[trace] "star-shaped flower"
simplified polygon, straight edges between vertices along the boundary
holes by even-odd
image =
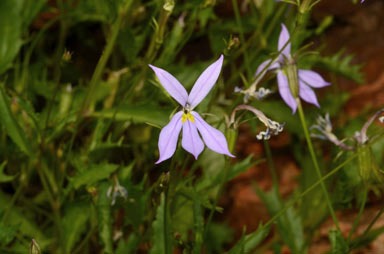
[[[297,104],[295,99],[293,95],[289,84],[285,67],[290,64],[294,64],[293,56],[292,58],[291,54],[291,44],[289,42],[277,59],[261,74],[260,73],[268,64],[271,60],[264,61],[258,68],[256,72],[255,76],[259,75],[257,82],[264,76],[267,70],[277,70],[277,77],[279,92],[281,96],[287,105],[292,109],[292,113],[294,114],[297,108]],[[297,72],[299,87],[298,95],[305,101],[320,107],[315,94],[312,88],[319,88],[324,87],[331,84],[327,82],[316,72],[310,70],[306,70],[298,69]],[[290,39],[289,33],[287,29],[283,23],[282,26],[282,30],[279,36],[278,47],[279,52],[283,47]]]
[[[225,154],[231,157],[235,157],[229,151],[227,142],[225,136],[218,130],[207,124],[198,113],[193,110],[207,95],[217,80],[220,73],[223,61],[223,54],[219,59],[208,67],[200,76],[195,83],[189,95],[185,89],[176,78],[166,71],[160,68],[150,65],[165,90],[184,108],[173,116],[170,122],[161,130],[158,143],[160,157],[156,164],[168,159],[174,154],[181,129],[183,129],[182,146],[185,150],[194,155],[196,160],[204,148],[204,144],[200,137],[200,134],[208,148],[218,153]]]

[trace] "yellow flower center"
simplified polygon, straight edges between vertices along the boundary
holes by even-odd
[[[189,120],[194,123],[195,122],[194,119],[193,115],[189,112],[188,113],[184,113],[182,116],[182,121],[183,125],[187,120]]]

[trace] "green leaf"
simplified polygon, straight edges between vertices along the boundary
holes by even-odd
[[[29,238],[29,239],[34,238],[38,240],[40,245],[42,248],[48,245],[50,242],[43,232],[41,231],[40,227],[36,224],[34,220],[29,218],[30,216],[25,213],[25,208],[19,209],[18,207],[12,206],[10,211],[8,212],[7,221],[7,225],[18,226],[20,232],[22,236]],[[4,211],[9,205],[11,197],[7,196],[2,192],[0,192],[0,212],[4,212]]]
[[[360,69],[363,65],[352,65],[353,55],[348,55],[344,54],[346,49],[342,49],[332,56],[325,57],[318,55],[314,55],[312,61],[314,61],[316,65],[327,70],[350,79],[358,83],[363,83],[364,79]]]
[[[75,245],[81,238],[81,235],[86,232],[87,228],[86,224],[89,218],[90,208],[88,202],[80,201],[82,202],[78,202],[72,203],[66,207],[64,216],[62,221],[64,236],[64,243],[65,249],[69,254]]]
[[[15,226],[15,225],[12,226],[0,225],[0,246],[5,246],[9,244],[16,236],[19,226]]]
[[[21,32],[22,20],[20,12],[21,8],[21,0],[1,0],[0,3],[0,41],[0,74],[7,70],[11,65],[20,48],[22,43],[21,38]]]
[[[156,126],[162,127],[166,125],[169,121],[169,110],[166,111],[154,105],[123,105],[118,107],[118,109],[111,109],[93,113],[93,117],[108,118],[112,118],[118,121],[131,121],[134,123],[145,123]]]
[[[296,213],[293,207],[289,207],[287,211],[276,220],[278,228],[279,233],[283,240],[285,244],[287,244],[293,253],[297,253],[298,254],[303,253],[305,246],[305,242],[302,223],[300,217]],[[269,192],[265,193],[255,185],[256,190],[259,195],[266,205],[269,212],[271,216],[277,214],[280,210],[284,208],[284,203],[282,202],[278,192],[275,188]]]
[[[154,234],[153,237],[154,243],[152,249],[150,250],[150,254],[166,254],[171,253],[172,238],[170,232],[170,219],[169,212],[166,205],[165,196],[163,192],[161,195],[160,203],[157,209],[156,215],[156,219],[153,223]]]
[[[10,105],[8,97],[6,95],[2,84],[0,84],[0,121],[10,137],[17,144],[20,149],[28,155],[32,155],[32,149],[30,144],[31,144],[26,135],[14,117],[10,109]]]
[[[111,206],[111,200],[109,199],[107,194],[109,186],[105,181],[100,186],[97,204],[98,224],[99,232],[99,236],[104,246],[104,252],[109,254],[113,253],[112,230]]]
[[[263,227],[261,224],[258,229],[250,234],[244,235],[242,237],[236,244],[229,252],[229,254],[245,254],[250,253],[250,251],[258,246],[268,235],[270,228],[268,227]]]
[[[132,253],[136,253],[137,249],[139,246],[140,240],[138,236],[134,233],[132,231],[129,236],[126,242],[122,237],[119,242],[116,250],[116,254],[123,254]]]
[[[5,166],[7,162],[5,160],[0,166],[0,182],[8,182],[12,181],[15,177],[16,176],[10,176],[5,174],[4,172]]]
[[[119,166],[118,165],[110,164],[100,164],[96,165],[93,165],[88,169],[82,172],[78,175],[76,176],[72,179],[72,183],[75,189],[77,189],[83,185],[90,185],[95,183],[98,181],[108,178],[110,174],[117,170]]]

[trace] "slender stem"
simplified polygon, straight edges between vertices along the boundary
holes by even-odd
[[[232,0],[232,3],[235,16],[237,25],[238,27],[241,43],[245,44],[246,43],[244,35],[243,30],[240,13],[239,11],[238,4],[237,0]],[[251,77],[252,77],[252,72],[250,67],[248,55],[246,51],[246,49],[244,49],[243,55],[245,63],[247,69],[248,79]]]
[[[299,115],[304,132],[307,143],[313,163],[317,174],[320,180],[321,178],[322,180],[322,175],[318,163],[313,147],[306,122],[304,112],[299,98],[296,99],[297,102]],[[323,181],[321,181],[320,184],[323,192],[326,199],[327,204],[333,220],[338,230],[340,231],[340,227],[336,216],[330,199],[325,185]]]
[[[87,108],[91,102],[91,100],[94,96],[94,93],[103,73],[105,67],[109,59],[115,44],[118,33],[119,33],[120,27],[122,23],[125,12],[126,11],[121,11],[123,12],[120,12],[115,23],[112,25],[111,34],[104,50],[98,62],[90,82],[89,86],[89,90],[86,97],[79,114],[82,114]]]
[[[278,189],[278,179],[277,175],[276,170],[273,159],[270,147],[268,140],[264,140],[264,145],[265,151],[267,158],[267,160],[270,172],[272,177],[274,189],[275,187],[277,191]]]
[[[349,234],[348,237],[348,241],[349,243],[351,239],[353,234],[356,230],[362,214],[364,210],[366,204],[368,193],[367,194],[367,189],[368,188],[364,187],[363,199],[361,203],[360,209],[357,216],[355,221],[354,222],[352,229]]]
[[[362,235],[361,238],[364,238],[365,235],[368,234],[371,229],[376,222],[381,216],[384,212],[384,207],[381,208],[381,209],[375,217],[368,226]]]

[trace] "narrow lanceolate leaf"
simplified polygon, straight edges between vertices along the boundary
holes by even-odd
[[[153,246],[151,250],[150,249],[150,254],[166,254],[171,253],[171,247],[172,241],[170,231],[170,219],[168,210],[166,204],[164,193],[162,193],[161,196],[160,204],[157,209],[156,219],[153,223],[153,228],[154,232],[153,239]]]
[[[10,104],[9,100],[6,95],[2,84],[0,84],[0,121],[3,126],[7,132],[7,133],[16,144],[22,151],[28,155],[32,155],[32,149],[30,144],[31,144],[26,135],[24,131],[20,126],[13,115],[10,109]]]
[[[17,54],[19,50],[22,43],[21,38],[21,34],[22,20],[20,12],[21,10],[21,0],[1,0],[0,3],[0,41],[0,75],[11,66],[12,62]]]
[[[94,165],[87,169],[82,172],[73,178],[72,181],[73,186],[77,189],[83,185],[89,185],[97,182],[98,181],[108,178],[110,175],[112,173],[118,169],[118,165],[112,164],[101,164],[97,165]]]
[[[270,228],[268,227],[263,227],[261,224],[258,229],[250,234],[244,235],[229,252],[229,254],[244,254],[249,253],[261,243],[267,236],[269,232]]]
[[[104,253],[109,254],[113,253],[112,230],[111,206],[111,201],[107,195],[108,187],[109,187],[107,183],[103,183],[100,185],[97,205],[98,221],[99,236],[104,247]]]
[[[75,245],[81,238],[82,234],[86,232],[87,228],[87,222],[89,218],[90,206],[85,202],[78,202],[70,204],[66,209],[63,221],[64,242],[65,250],[69,253],[71,253],[71,250]]]
[[[305,242],[303,230],[303,226],[301,221],[301,217],[298,216],[294,208],[290,207],[284,214],[277,219],[277,227],[282,239],[286,245],[290,248],[293,253],[302,253],[305,247]],[[256,190],[258,194],[265,203],[270,214],[272,216],[278,213],[284,207],[284,203],[282,202],[278,193],[276,189],[266,193],[263,192],[255,185]]]

